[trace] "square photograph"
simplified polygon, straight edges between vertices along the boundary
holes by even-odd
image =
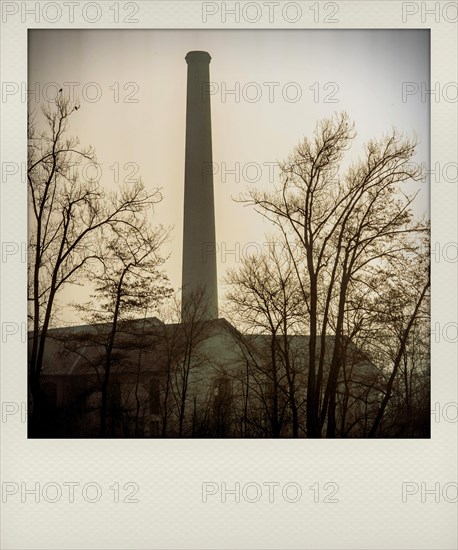
[[[28,30],[28,438],[430,438],[430,30],[34,30]]]

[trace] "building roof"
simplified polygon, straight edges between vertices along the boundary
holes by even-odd
[[[125,321],[120,324],[112,354],[111,373],[123,374],[143,372],[159,373],[166,370],[171,358],[179,355],[185,341],[185,337],[190,328],[189,324],[175,323],[166,324],[155,317]],[[49,330],[46,341],[42,372],[43,375],[96,375],[104,370],[106,354],[106,347],[111,327],[109,323],[55,328]],[[224,318],[210,321],[203,321],[201,327],[194,326],[194,339],[202,341],[228,331],[229,327],[235,330]]]
[[[235,348],[235,340],[243,341],[245,345],[253,344],[254,358],[261,361],[270,354],[271,335],[265,334],[243,335],[224,318],[201,322],[200,326],[178,323],[164,323],[156,317],[149,318],[124,321],[120,324],[112,354],[111,373],[120,375],[144,372],[159,374],[166,371],[170,363],[184,354],[184,349],[192,328],[194,341],[203,342],[212,337],[222,337],[217,344],[228,348]],[[106,347],[112,324],[106,323],[49,329],[47,337],[42,371],[43,375],[64,375],[68,376],[85,375],[96,375],[104,371],[106,355]],[[290,335],[289,340],[290,350],[302,362],[308,348],[309,335]],[[366,356],[353,344],[348,340],[353,364],[363,365],[371,371],[375,368]],[[326,337],[326,364],[330,363],[335,337],[330,335]],[[320,339],[318,336],[317,353],[320,353]],[[233,336],[228,341],[226,336]]]

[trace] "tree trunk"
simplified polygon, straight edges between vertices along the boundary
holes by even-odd
[[[271,337],[271,353],[272,375],[272,402],[271,419],[272,437],[276,438],[280,437],[281,426],[279,420],[278,393],[278,380],[276,350],[276,336],[274,333]]]
[[[316,399],[316,375],[315,371],[316,351],[317,327],[317,294],[316,281],[312,278],[311,285],[310,308],[310,324],[309,351],[307,397],[307,406],[306,404],[307,417],[306,426],[308,438],[319,438],[321,435],[321,430],[318,421],[318,405]]]

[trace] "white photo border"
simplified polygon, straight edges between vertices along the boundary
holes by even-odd
[[[102,549],[203,548],[410,549],[456,549],[457,426],[456,421],[457,385],[457,188],[456,173],[457,151],[457,2],[378,1],[356,0],[278,2],[225,2],[228,9],[222,16],[222,3],[190,0],[117,2],[109,0],[89,2],[1,2],[1,70],[2,92],[1,115],[1,315],[2,487],[1,546],[6,549]],[[431,87],[436,86],[437,96],[431,96],[431,166],[439,169],[439,181],[431,177],[432,256],[431,361],[432,394],[431,439],[393,440],[104,440],[27,440],[26,410],[27,394],[27,321],[25,244],[27,240],[26,130],[27,104],[19,95],[8,94],[8,84],[27,82],[27,35],[29,28],[140,29],[431,29]],[[450,242],[455,248],[454,262],[444,257],[443,249]],[[257,486],[263,487],[263,499],[255,501]],[[259,21],[253,22],[256,5],[262,10]],[[230,491],[238,488],[242,494],[239,503]],[[39,503],[26,492],[38,490]],[[227,502],[219,496],[226,482]],[[238,23],[228,8],[240,11]],[[455,177],[443,170],[451,164]]]

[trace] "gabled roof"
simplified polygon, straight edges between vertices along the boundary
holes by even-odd
[[[111,372],[115,374],[124,374],[142,372],[160,373],[166,369],[174,353],[177,357],[191,325],[178,323],[165,324],[156,317],[131,320],[120,323],[112,355]],[[103,372],[106,355],[106,345],[111,328],[111,323],[54,328],[49,330],[46,341],[42,373],[44,375],[93,375]],[[223,318],[209,321],[203,321],[200,327],[196,324],[194,328],[196,340],[202,341],[230,330],[236,330]]]

